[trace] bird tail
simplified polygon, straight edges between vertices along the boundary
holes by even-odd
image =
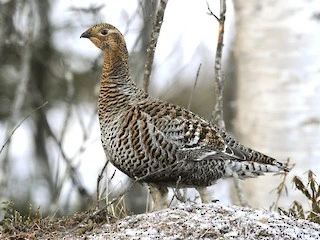
[[[235,173],[241,179],[256,177],[262,175],[266,173],[279,172],[287,172],[290,170],[283,164],[275,160],[272,164],[263,163],[250,161],[246,161],[228,160],[226,164],[226,176],[233,176]]]

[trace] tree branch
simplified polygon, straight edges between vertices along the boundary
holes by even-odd
[[[216,124],[223,129],[225,129],[225,123],[223,119],[223,100],[224,80],[222,72],[222,56],[224,32],[224,28],[226,9],[226,0],[220,0],[220,16],[219,18],[212,12],[208,3],[207,3],[209,14],[215,17],[215,18],[219,23],[219,28],[217,45],[216,49],[215,64],[214,68],[215,70],[215,81],[216,99],[216,103],[214,109],[212,113],[211,122]],[[248,204],[244,196],[243,191],[240,184],[239,178],[235,175],[233,178],[236,191],[238,198],[240,202],[241,206],[247,206]]]
[[[222,128],[225,129],[225,124],[223,118],[223,99],[224,81],[222,71],[222,53],[223,47],[224,29],[226,6],[225,0],[220,0],[220,18],[218,18],[214,15],[210,9],[209,5],[208,4],[208,9],[211,15],[213,16],[218,20],[219,24],[218,40],[216,49],[215,64],[214,68],[215,70],[215,76],[216,102],[215,107],[212,113],[212,116],[211,123],[212,121]]]
[[[160,31],[163,21],[164,14],[168,0],[161,0],[159,8],[157,12],[155,21],[153,25],[153,29],[152,31],[151,38],[149,46],[147,50],[147,61],[146,59],[144,74],[143,87],[146,92],[148,91],[152,69],[152,67],[154,59],[154,55],[156,48],[157,42],[159,37]]]
[[[21,125],[24,121],[30,117],[33,113],[42,108],[46,105],[48,104],[48,102],[44,102],[43,104],[33,110],[19,123],[17,125],[12,131],[10,135],[7,138],[1,148],[0,153],[1,154],[4,148],[8,143],[15,132]]]

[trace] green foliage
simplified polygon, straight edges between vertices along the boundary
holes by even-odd
[[[302,204],[297,201],[294,201],[291,206],[287,211],[281,208],[278,208],[279,212],[284,214],[288,216],[292,216],[298,218],[306,219],[313,222],[320,224],[320,187],[317,181],[316,182],[316,177],[314,173],[310,170],[308,172],[308,181],[306,184],[297,176],[293,177],[293,182],[296,188],[306,197],[310,204],[311,208],[309,211],[305,211],[303,208]]]

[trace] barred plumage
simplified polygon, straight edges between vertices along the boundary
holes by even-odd
[[[102,143],[107,156],[116,167],[132,178],[149,184],[156,209],[163,208],[166,202],[167,187],[175,187],[179,181],[179,187],[197,187],[203,202],[208,201],[204,188],[213,184],[219,179],[237,174],[241,179],[249,177],[255,177],[267,172],[287,171],[283,164],[272,158],[244,146],[218,127],[197,115],[183,108],[152,97],[137,87],[130,78],[128,64],[128,54],[124,38],[116,28],[109,24],[97,24],[92,27],[82,34],[81,37],[89,38],[94,44],[104,52],[104,61],[101,79],[101,85],[99,99],[99,117]]]

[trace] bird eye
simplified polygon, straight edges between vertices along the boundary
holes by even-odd
[[[101,31],[102,36],[103,35],[107,35],[108,31],[108,30],[105,29]]]

